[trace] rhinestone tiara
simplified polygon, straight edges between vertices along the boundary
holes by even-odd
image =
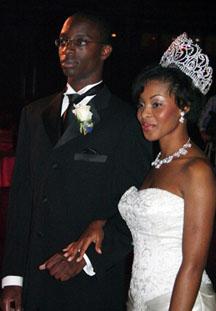
[[[202,53],[202,51],[198,44],[193,43],[192,39],[188,38],[187,34],[183,33],[176,38],[171,44],[165,52],[161,58],[160,63],[161,67],[168,67],[174,65],[177,67],[188,76],[192,79],[194,85],[205,95],[209,90],[212,83],[212,77],[213,71],[212,67],[208,66],[209,64],[209,59],[207,55]]]

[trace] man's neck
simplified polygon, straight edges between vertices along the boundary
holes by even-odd
[[[92,88],[97,85],[101,83],[103,81],[101,80],[96,83],[87,85],[86,85],[82,88],[78,90],[76,90],[68,83],[67,82],[67,86],[65,94],[70,94],[75,92],[80,94],[80,95],[84,93]]]
[[[93,85],[98,83],[103,80],[101,76],[96,79],[91,79],[87,80],[75,81],[73,78],[72,80],[69,76],[67,83],[77,92],[78,92],[85,87],[89,85]]]

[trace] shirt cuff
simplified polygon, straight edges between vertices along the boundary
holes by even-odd
[[[94,276],[95,274],[93,267],[91,263],[91,262],[86,254],[84,254],[83,257],[86,263],[86,265],[83,269],[86,274],[90,276]]]
[[[6,287],[7,286],[21,286],[22,288],[23,282],[23,277],[10,275],[11,276],[7,276],[2,279],[2,288]]]

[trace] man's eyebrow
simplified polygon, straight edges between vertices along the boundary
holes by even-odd
[[[76,37],[87,37],[93,39],[93,38],[90,34],[84,33],[77,33],[73,36]],[[68,37],[68,36],[67,32],[62,32],[61,34],[60,32],[60,37]]]

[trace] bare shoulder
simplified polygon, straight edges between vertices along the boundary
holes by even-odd
[[[188,159],[188,160],[183,167],[184,182],[185,186],[190,188],[196,185],[197,189],[201,187],[212,186],[216,188],[216,179],[211,165],[208,159],[203,156],[202,154],[198,154]]]
[[[190,221],[194,220],[199,222],[200,218],[206,221],[207,218],[211,222],[212,218],[213,220],[216,206],[216,181],[214,173],[210,163],[204,156],[200,156],[192,155],[186,162],[183,169],[184,171],[182,175],[183,177],[181,181],[181,188],[184,199],[185,205],[185,210],[189,212],[189,217]]]

